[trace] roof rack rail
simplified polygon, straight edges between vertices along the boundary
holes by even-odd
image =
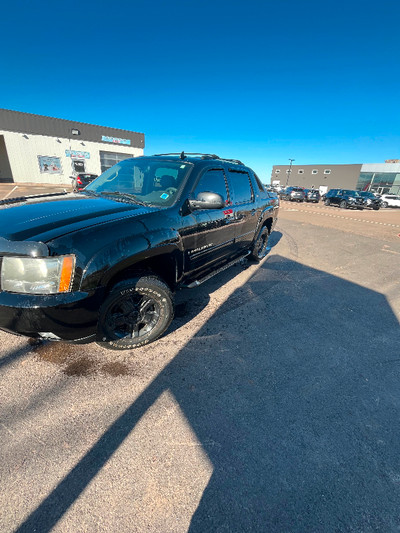
[[[222,158],[215,154],[208,154],[196,152],[183,152],[183,151],[180,153],[171,153],[157,154],[153,154],[156,156],[160,156],[175,155],[179,156],[183,160],[187,156],[200,156],[202,160],[203,159],[216,159],[224,161],[232,162],[237,164],[244,165],[242,161],[235,159]]]

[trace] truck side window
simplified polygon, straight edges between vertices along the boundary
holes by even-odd
[[[255,179],[260,192],[265,192],[265,190],[259,178],[255,172],[253,172],[254,177]]]
[[[223,169],[213,169],[205,172],[196,186],[193,193],[195,199],[199,192],[212,192],[220,194],[226,204],[227,202],[227,189],[225,175]]]
[[[253,201],[253,191],[250,182],[250,177],[248,173],[244,171],[236,171],[229,169],[229,176],[230,182],[232,186],[233,192],[233,200],[234,204],[248,203]]]

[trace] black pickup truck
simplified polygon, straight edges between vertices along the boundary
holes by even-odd
[[[247,256],[259,261],[266,255],[268,238],[277,220],[279,201],[274,193],[267,193],[254,172],[239,161],[206,154],[182,154],[165,154],[124,160],[102,174],[81,192],[24,197],[0,201],[0,329],[30,337],[75,342],[98,342],[110,349],[130,349],[153,341],[166,331],[174,316],[173,292],[179,288],[195,286]]]

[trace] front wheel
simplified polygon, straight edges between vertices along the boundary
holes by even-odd
[[[258,262],[260,261],[267,255],[268,249],[267,250],[268,244],[269,232],[267,227],[263,226],[260,231],[254,243],[251,251],[250,258]]]
[[[144,275],[117,283],[112,289],[100,309],[98,327],[98,343],[105,348],[117,350],[132,349],[149,343],[160,337],[166,330],[172,321],[174,314],[173,298],[170,289],[161,279],[152,275]]]
[[[342,200],[339,205],[341,207],[339,208],[346,209],[348,207],[347,202],[344,200]]]
[[[388,206],[388,202],[382,202],[382,208],[387,208]]]

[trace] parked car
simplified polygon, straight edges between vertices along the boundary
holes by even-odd
[[[389,194],[385,194],[381,196],[381,206],[382,208],[393,207],[400,207],[400,196],[398,195]]]
[[[169,327],[174,315],[173,292],[181,287],[194,287],[246,257],[259,261],[267,254],[269,236],[277,221],[279,202],[275,194],[267,192],[254,172],[238,160],[222,159],[215,155],[183,153],[136,157],[124,160],[107,170],[78,194],[71,193],[21,198],[16,206],[8,199],[0,201],[0,328],[6,331],[37,338],[75,342],[89,342],[94,340],[111,349],[129,349],[146,344],[160,337]]]
[[[304,201],[305,197],[304,189],[300,187],[295,186],[291,186],[283,190],[280,194],[280,198],[284,200],[302,202]]]
[[[318,203],[320,199],[320,193],[318,189],[305,189],[305,201],[307,202],[311,202]]]
[[[370,208],[374,210],[379,210],[381,206],[381,202],[380,198],[376,197],[372,192],[366,191],[358,191],[361,197],[364,199],[366,208]]]
[[[73,181],[73,190],[76,192],[83,190],[88,184],[98,177],[98,175],[97,174],[85,173],[80,173],[76,175],[78,176],[70,176]]]
[[[364,208],[365,202],[361,195],[360,195],[358,191],[342,189],[332,189],[326,193],[324,202],[326,206],[332,205],[336,205],[342,208],[355,208],[361,210]]]

